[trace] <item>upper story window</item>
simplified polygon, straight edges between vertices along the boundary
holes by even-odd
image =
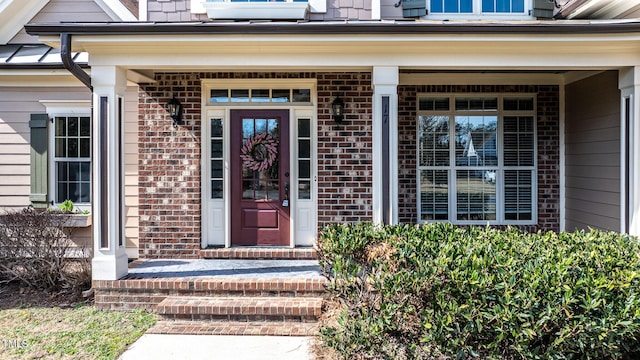
[[[429,18],[472,18],[476,17],[480,18],[489,17],[506,17],[512,19],[527,19],[531,18],[530,13],[532,6],[531,0],[427,0]]]

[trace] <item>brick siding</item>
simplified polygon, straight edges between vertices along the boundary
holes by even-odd
[[[157,84],[140,84],[139,101],[139,138],[140,258],[199,258],[201,244],[201,146],[201,79],[318,79],[318,218],[319,226],[334,222],[356,222],[372,220],[372,122],[372,91],[371,73],[160,73],[156,75]],[[185,124],[174,128],[164,106],[174,94],[184,106],[183,120]],[[336,125],[331,116],[330,104],[338,94],[347,103],[344,124]]]
[[[416,94],[433,92],[442,93],[537,93],[537,130],[538,152],[538,224],[533,226],[518,226],[522,229],[527,231],[548,230],[559,231],[559,167],[560,154],[559,149],[560,134],[559,127],[559,87],[554,85],[546,86],[533,86],[522,85],[518,86],[398,86],[399,102],[399,220],[404,223],[414,223],[418,222],[417,213],[417,198],[416,119]]]

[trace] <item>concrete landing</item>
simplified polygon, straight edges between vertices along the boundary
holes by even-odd
[[[189,277],[260,278],[300,278],[309,279],[322,278],[319,265],[317,260],[263,260],[241,259],[212,259],[182,260],[151,259],[134,262],[126,279],[168,278]]]

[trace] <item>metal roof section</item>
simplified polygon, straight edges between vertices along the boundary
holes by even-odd
[[[72,22],[53,24],[25,24],[26,32],[32,35],[49,36],[64,33],[79,35],[179,35],[187,34],[196,35],[242,35],[251,34],[274,35],[352,34],[366,35],[373,34],[505,34],[557,34],[561,35],[580,34],[608,34],[640,32],[640,19],[629,19],[627,20],[565,20],[499,21],[483,20],[479,21],[415,20],[411,21],[397,20],[364,21],[360,20],[311,22],[305,21],[262,21],[222,22],[215,21],[205,22],[115,22],[106,23]]]
[[[43,44],[23,44],[19,45],[13,44],[7,45],[0,45],[0,68],[36,68],[40,69],[45,68],[64,68],[59,50]],[[88,54],[83,52],[75,52],[73,56],[74,61],[83,67],[88,67]]]
[[[574,19],[612,19],[624,16],[625,13],[640,9],[640,0],[555,0],[556,7],[554,16],[557,18]]]

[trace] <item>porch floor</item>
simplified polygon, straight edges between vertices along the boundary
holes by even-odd
[[[151,259],[132,262],[129,269],[129,273],[125,279],[181,278],[205,277],[238,278],[258,278],[281,279],[285,278],[304,279],[318,279],[322,278],[320,267],[317,260],[265,260],[243,259],[203,259],[191,260],[169,259]]]

